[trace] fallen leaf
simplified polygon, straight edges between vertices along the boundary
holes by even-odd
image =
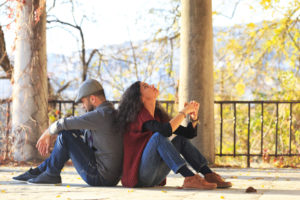
[[[6,193],[6,191],[5,190],[1,190],[1,193]]]
[[[70,188],[70,185],[65,186],[68,188]]]
[[[253,179],[257,180],[261,180],[265,178],[261,177],[256,177]]]
[[[219,197],[222,199],[225,199],[225,197],[223,196]]]
[[[61,195],[57,195],[56,198],[62,197],[61,196]]]
[[[256,189],[250,186],[250,187],[247,188],[245,192],[248,193],[255,193],[258,191]]]
[[[167,193],[167,191],[162,190],[163,193]]]

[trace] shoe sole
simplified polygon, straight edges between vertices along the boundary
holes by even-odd
[[[218,188],[184,188],[184,187],[181,189],[188,190],[213,190]]]
[[[12,179],[13,182],[25,183],[29,180],[22,180]]]
[[[27,184],[32,185],[38,185],[51,186],[60,186],[63,184],[61,183],[36,183],[28,182],[27,180]]]
[[[216,188],[220,189],[224,189],[232,187],[232,185],[228,186],[219,186]]]

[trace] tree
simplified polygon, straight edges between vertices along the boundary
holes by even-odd
[[[38,158],[38,153],[35,147],[36,142],[42,132],[47,128],[48,124],[47,110],[48,102],[47,88],[46,47],[46,0],[27,0],[25,1],[18,1],[17,10],[17,30],[15,63],[13,77],[13,84],[12,129],[12,133],[14,138],[13,142],[14,160],[30,160]]]

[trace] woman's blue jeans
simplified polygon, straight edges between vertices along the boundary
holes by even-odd
[[[60,132],[58,136],[53,150],[49,158],[48,158],[38,167],[40,171],[44,172],[45,171],[51,175],[60,175],[62,169],[67,161],[71,159],[74,166],[79,174],[86,183],[93,186],[101,186],[105,185],[105,181],[99,173],[97,169],[97,166],[94,152],[83,140],[80,136],[80,132],[75,130],[73,131],[64,131]]]
[[[189,140],[181,136],[176,136],[172,141],[158,133],[154,133],[148,142],[143,152],[139,169],[139,178],[138,187],[149,187],[153,186],[158,185],[164,180],[171,170],[175,173],[183,166],[186,165],[186,161],[190,164],[195,171],[199,172],[203,166],[207,165],[207,161],[205,157],[201,154],[197,148],[191,144]]]

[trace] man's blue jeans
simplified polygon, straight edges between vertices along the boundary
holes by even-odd
[[[207,161],[203,155],[199,151],[196,147],[191,144],[189,140],[181,136],[176,136],[172,141],[158,133],[153,134],[146,146],[143,152],[139,169],[139,178],[138,187],[149,187],[153,186],[158,185],[164,180],[171,170],[176,173],[182,166],[186,165],[186,161],[192,166],[195,171],[199,172],[203,166],[207,165]],[[184,157],[182,159],[181,155]]]
[[[44,172],[45,171],[51,175],[60,175],[62,169],[65,163],[70,159],[72,160],[74,166],[79,174],[86,183],[93,186],[101,186],[105,185],[105,181],[102,176],[98,173],[94,152],[83,140],[80,136],[79,131],[73,130],[75,131],[64,131],[60,132],[58,136],[53,150],[49,158],[48,158],[38,167],[40,171]]]

